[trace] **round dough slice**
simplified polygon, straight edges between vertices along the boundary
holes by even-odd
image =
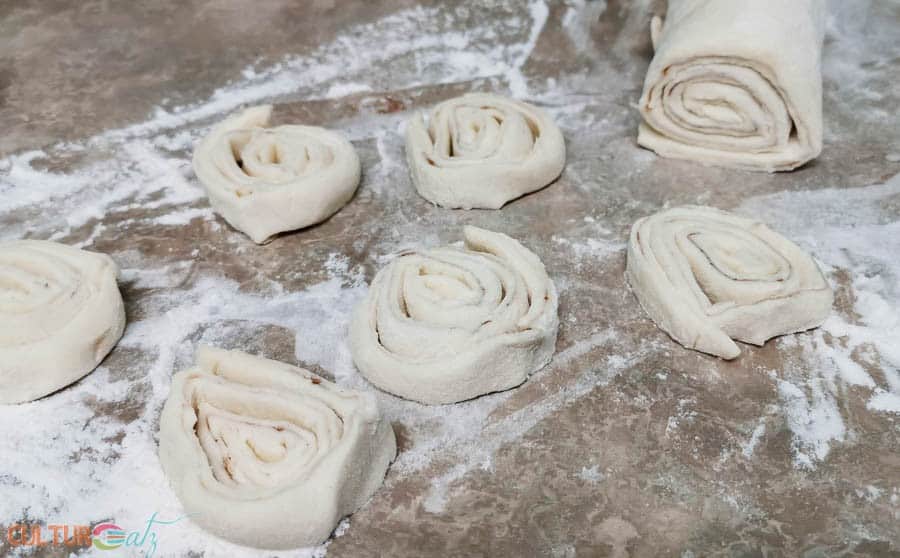
[[[427,126],[421,113],[414,116],[407,125],[406,151],[413,182],[419,194],[436,205],[449,208],[475,208],[498,209],[509,201],[545,187],[560,175],[565,164],[565,145],[562,133],[546,113],[532,105],[497,95],[477,93],[469,94],[440,103],[432,110]]]
[[[262,244],[278,233],[303,228],[323,221],[341,209],[354,195],[360,180],[360,163],[353,146],[338,133],[317,127],[294,125],[267,128],[273,107],[266,105],[247,109],[215,126],[195,149],[193,160],[195,173],[206,188],[212,207],[234,227],[248,235],[255,243]]]
[[[159,454],[163,469],[188,514],[203,528],[232,542],[258,548],[278,550],[318,544],[327,539],[341,519],[359,509],[382,484],[387,468],[396,455],[396,439],[389,423],[380,415],[373,395],[342,389],[306,370],[239,352],[200,346],[194,367],[176,374],[160,419]]]
[[[125,327],[124,305],[116,283],[117,267],[107,255],[86,251],[49,241],[23,240],[0,243],[0,404],[20,403],[35,400],[69,385],[94,370],[120,339]]]
[[[538,257],[515,240],[505,235],[473,227],[464,227],[465,248],[443,247],[426,251],[401,254],[375,276],[367,296],[355,311],[351,325],[350,341],[353,358],[361,373],[379,388],[405,398],[429,404],[453,403],[517,386],[550,361],[555,349],[558,326],[558,297],[556,289]]]
[[[626,277],[642,306],[658,326],[686,347],[728,359],[736,358],[741,352],[732,339],[758,345],[775,336],[802,331],[819,326],[829,314],[833,299],[831,288],[812,258],[793,243],[761,223],[707,207],[688,206],[667,210],[637,221],[632,228],[627,253]]]

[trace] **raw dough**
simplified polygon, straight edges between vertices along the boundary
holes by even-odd
[[[559,128],[542,110],[529,104],[492,94],[469,94],[443,102],[433,109],[426,128],[422,114],[415,115],[408,124],[406,153],[414,184],[420,195],[437,205],[450,208],[477,208],[498,209],[511,200],[545,187],[560,175],[565,163],[565,143]]]
[[[452,403],[517,386],[549,362],[554,352],[558,326],[558,293],[537,256],[509,236],[473,227],[464,227],[465,248],[447,247],[401,254],[377,274],[365,299],[356,309],[351,326],[350,342],[354,361],[364,376],[380,388],[405,398],[429,404]]]
[[[328,538],[341,518],[358,510],[382,484],[388,466],[396,454],[395,438],[389,423],[381,417],[373,395],[344,389],[300,368],[239,352],[200,346],[196,366],[176,374],[160,420],[159,450],[162,466],[187,513],[206,530],[238,544],[267,549],[287,549],[321,543]]]
[[[702,163],[753,170],[774,171],[791,170],[818,156],[822,148],[822,83],[820,62],[824,30],[825,6],[823,0],[669,0],[665,23],[656,17],[651,26],[655,55],[646,75],[640,108],[644,121],[639,127],[638,143],[666,157],[695,160]]]
[[[193,159],[194,171],[206,188],[212,207],[233,226],[261,245],[277,233],[303,228],[323,221],[343,207],[352,198],[360,180],[360,163],[353,146],[338,133],[317,127],[293,125],[266,128],[273,108],[267,105],[248,109],[218,124],[196,148]]]
[[[18,403],[35,400],[74,382],[95,369],[122,336],[125,324],[124,305],[116,283],[117,267],[107,255],[85,251],[50,241],[24,240],[0,243],[0,403]]]
[[[832,304],[832,290],[813,259],[794,244],[760,223],[708,207],[687,206],[664,211],[637,221],[632,228],[628,246],[626,276],[640,303],[657,325],[686,347],[728,359],[736,358],[741,352],[732,339],[760,345],[773,336],[802,331],[819,326],[829,314]]]

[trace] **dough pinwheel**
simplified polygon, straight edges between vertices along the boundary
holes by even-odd
[[[340,134],[319,127],[290,125],[266,128],[273,108],[267,105],[248,109],[218,124],[196,148],[193,159],[194,171],[206,188],[212,207],[237,229],[245,233],[257,243],[263,243],[277,233],[303,228],[323,221],[338,211],[352,198],[360,179],[360,163],[353,146]]]
[[[327,539],[341,518],[358,510],[382,483],[388,466],[396,454],[395,438],[389,423],[380,416],[373,395],[343,389],[303,369],[234,351],[202,347],[197,352],[197,366],[174,375],[171,392],[160,419],[159,450],[161,464],[190,518],[207,530],[233,542],[259,548],[285,549],[316,544]]]
[[[695,160],[703,163],[754,170],[777,171],[791,170],[818,156],[822,148],[822,83],[820,62],[824,30],[825,9],[823,0],[755,0],[751,2],[728,0],[669,0],[665,23],[655,17],[651,32],[656,53],[646,75],[640,108],[644,121],[639,128],[638,143],[663,156]]]
[[[430,404],[452,403],[517,386],[549,362],[554,352],[558,326],[558,295],[539,258],[517,241],[505,235],[473,227],[464,227],[465,248],[445,247],[399,255],[377,274],[364,301],[357,307],[352,321],[350,339],[354,361],[364,376],[381,389],[408,399]]]
[[[667,210],[637,221],[632,228],[627,253],[626,277],[642,306],[658,326],[686,347],[728,359],[736,358],[741,351],[732,339],[758,345],[775,336],[802,331],[819,326],[830,312],[833,298],[831,288],[812,258],[797,246],[761,223],[707,207],[690,206]]]
[[[469,94],[438,104],[431,113],[427,126],[421,114],[415,116],[408,122],[406,151],[413,182],[420,195],[437,205],[450,208],[477,208],[498,209],[511,200],[545,187],[560,175],[565,163],[565,143],[559,128],[543,111],[529,104],[492,94]]]
[[[117,267],[107,255],[86,251],[49,241],[22,240],[0,243],[0,403],[21,403],[42,397],[74,382],[92,371],[117,343],[123,332],[125,324],[124,305],[116,283]]]

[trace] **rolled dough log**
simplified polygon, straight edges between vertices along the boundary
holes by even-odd
[[[758,345],[775,336],[802,331],[821,325],[830,312],[833,298],[831,288],[812,258],[797,246],[761,223],[707,207],[688,206],[667,210],[638,220],[632,228],[627,251],[626,278],[642,306],[657,325],[686,347],[728,359],[736,358],[741,352],[732,339]]]
[[[288,125],[266,128],[273,108],[267,105],[248,109],[219,123],[198,145],[193,156],[194,171],[206,188],[212,207],[234,227],[248,235],[255,243],[262,244],[278,233],[303,228],[323,221],[339,210],[353,197],[360,180],[360,163],[353,146],[342,136],[335,132],[312,126]]]
[[[329,537],[341,518],[358,510],[382,484],[388,466],[396,454],[396,442],[390,424],[380,415],[373,395],[341,388],[305,370],[293,366],[239,352],[200,347],[194,367],[176,374],[160,420],[159,453],[164,471],[190,518],[208,531],[235,543],[263,549],[287,549],[321,543]]]
[[[449,208],[477,208],[498,209],[509,201],[545,187],[560,175],[565,163],[565,145],[562,133],[546,113],[535,106],[493,94],[475,93],[442,102],[432,110],[427,126],[421,114],[414,116],[407,125],[406,152],[414,184],[419,194],[436,205]]]
[[[405,398],[429,404],[452,403],[517,386],[549,362],[554,352],[558,326],[558,298],[556,289],[537,256],[507,235],[472,227],[464,227],[465,248],[447,247],[401,254],[377,274],[364,301],[357,307],[351,324],[350,341],[354,361],[364,376],[381,389]]]
[[[824,30],[825,7],[823,0],[669,0],[665,23],[656,17],[651,27],[655,54],[646,75],[640,107],[644,121],[639,128],[638,143],[665,157],[695,160],[707,164],[770,172],[791,170],[818,156],[823,146],[821,54]]]
[[[124,304],[116,283],[117,267],[108,256],[48,241],[23,240],[0,243],[0,403],[21,403],[42,397],[74,382],[94,370],[120,339],[125,327]]]

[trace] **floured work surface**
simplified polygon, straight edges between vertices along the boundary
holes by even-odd
[[[91,524],[110,520],[128,531],[141,529],[152,513],[169,520],[181,512],[156,459],[156,427],[172,374],[192,363],[194,345],[203,342],[297,363],[347,386],[372,390],[352,365],[346,340],[350,312],[390,253],[455,242],[465,223],[509,234],[538,254],[560,290],[560,335],[554,362],[516,390],[452,406],[426,407],[379,393],[379,401],[398,435],[400,455],[374,499],[342,526],[328,547],[296,551],[296,556],[615,555],[737,554],[779,549],[788,556],[811,550],[883,555],[900,550],[900,341],[900,120],[897,116],[900,6],[895,2],[845,3],[831,19],[824,57],[826,144],[821,158],[796,172],[772,175],[731,171],[658,158],[636,146],[637,100],[651,54],[648,27],[654,5],[595,2],[499,2],[493,7],[404,2],[374,8],[364,2],[274,3],[239,9],[172,2],[115,14],[89,4],[66,11],[8,8],[0,36],[10,55],[0,62],[0,201],[1,237],[50,239],[109,253],[123,270],[121,285],[129,320],[123,340],[97,371],[73,386],[38,403],[0,408],[5,433],[0,444],[0,522]],[[820,330],[771,341],[727,363],[680,347],[652,324],[624,284],[624,244],[632,222],[666,205],[709,204],[763,221],[814,255],[836,291],[835,311]],[[244,103],[275,102],[274,123],[298,122],[335,128],[348,135],[362,158],[363,179],[356,197],[339,214],[318,226],[257,246],[213,214],[190,167],[191,146],[215,123]],[[545,108],[561,127],[567,142],[568,166],[556,184],[495,211],[453,211],[433,207],[414,192],[405,166],[401,126],[414,111],[474,89],[509,94]],[[184,522],[156,529],[161,554],[251,555]]]

